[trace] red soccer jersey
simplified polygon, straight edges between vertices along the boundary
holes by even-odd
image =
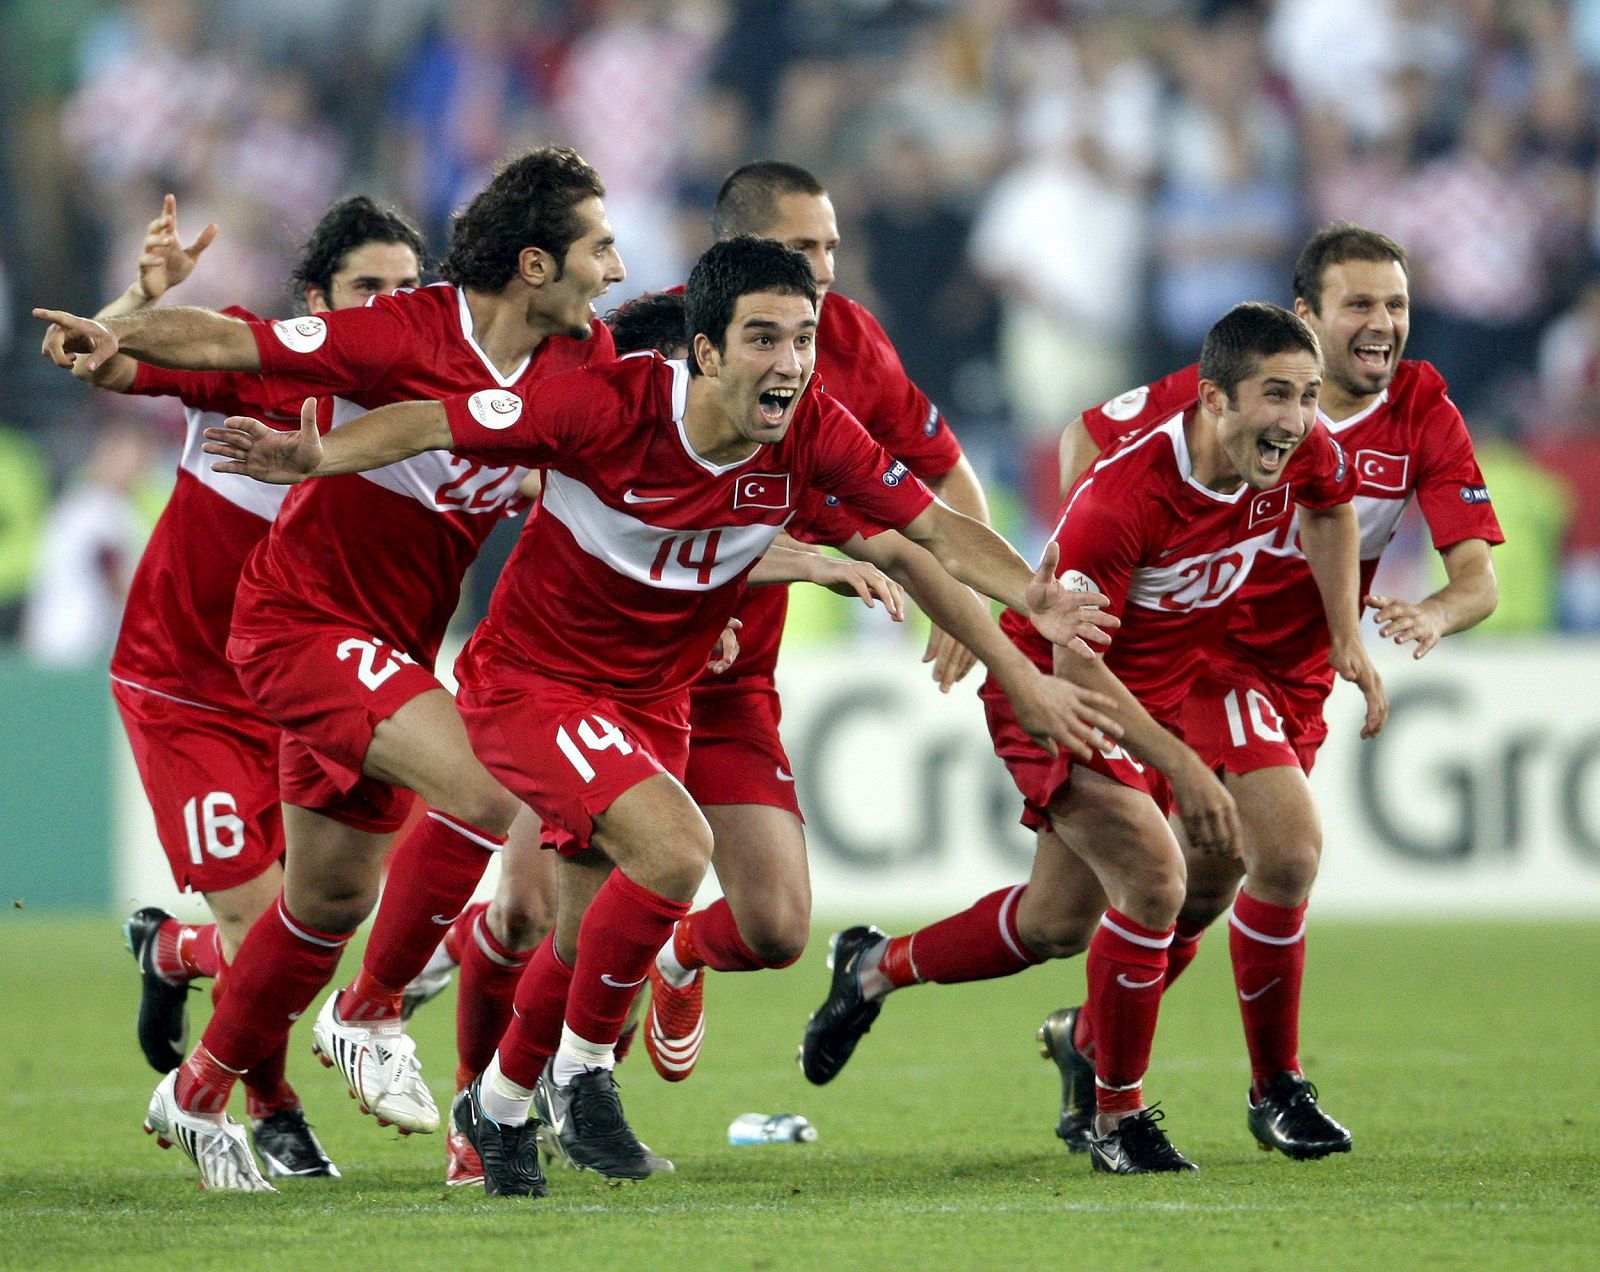
[[[823,302],[816,338],[816,373],[825,392],[846,407],[876,441],[924,482],[932,482],[952,469],[962,455],[961,446],[939,410],[907,375],[894,347],[881,325],[863,305],[832,291]],[[740,660],[723,676],[707,676],[696,693],[726,691],[756,676],[770,684],[774,676],[787,606],[787,589],[779,585],[752,589],[736,611],[742,623]]]
[[[1122,624],[1106,656],[1107,664],[1153,716],[1164,722],[1174,719],[1185,692],[1209,652],[1221,645],[1231,606],[1263,560],[1290,542],[1295,504],[1321,508],[1350,500],[1353,484],[1343,454],[1324,429],[1317,427],[1294,455],[1284,480],[1268,491],[1245,487],[1226,495],[1195,482],[1184,425],[1188,413],[1179,413],[1097,462],[1071,490],[1053,537],[1061,550],[1059,572],[1069,585],[1105,592]],[[1001,624],[1042,669],[1051,666],[1052,649],[1021,616],[1007,612]]]
[[[273,621],[280,611],[311,613],[367,628],[430,667],[459,599],[460,581],[498,519],[528,506],[518,487],[528,470],[513,463],[492,465],[446,452],[430,452],[371,472],[318,479],[293,488],[265,544],[248,561],[240,594],[254,621]],[[513,374],[502,376],[475,342],[465,293],[446,283],[375,298],[365,307],[283,322],[253,324],[265,376],[278,397],[330,395],[321,405],[334,426],[380,405],[493,390],[521,390],[546,376],[614,358],[610,331],[595,320],[588,340],[549,336]]]
[[[488,649],[544,676],[602,686],[617,697],[652,701],[682,691],[696,678],[743,591],[746,573],[814,489],[836,495],[859,514],[886,525],[905,526],[932,501],[931,491],[871,439],[847,411],[808,386],[785,439],[736,464],[716,466],[692,452],[682,423],[690,376],[685,365],[644,353],[542,383],[521,396],[499,391],[452,398],[446,404],[456,452],[486,460],[547,467],[541,516],[523,534],[495,589],[488,616],[472,640],[478,654]]]
[[[1426,362],[1402,361],[1390,386],[1362,412],[1336,423],[1319,414],[1319,420],[1343,447],[1358,485],[1354,502],[1360,524],[1361,594],[1369,590],[1381,553],[1395,533],[1408,501],[1416,495],[1438,550],[1474,537],[1496,545],[1504,541],[1462,418],[1437,370]],[[1245,658],[1277,677],[1293,683],[1309,681],[1331,689],[1333,673],[1326,660],[1329,638],[1319,591],[1295,539],[1290,551],[1262,559],[1244,588],[1231,618],[1224,648],[1230,655]],[[1085,427],[1100,448],[1123,444],[1194,402],[1198,393],[1198,368],[1191,366],[1084,413]]]
[[[186,428],[175,486],[134,573],[110,667],[114,679],[204,706],[254,712],[224,652],[244,559],[266,534],[286,494],[286,489],[212,471],[213,458],[202,452],[203,430],[231,415],[265,416],[289,425],[298,413],[273,414],[275,405],[263,376],[240,373],[203,373],[167,370],[140,363],[130,393],[177,397],[185,408]],[[255,322],[250,312],[232,307],[228,315]]]

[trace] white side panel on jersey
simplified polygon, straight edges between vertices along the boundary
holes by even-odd
[[[1374,560],[1380,557],[1383,550],[1395,534],[1410,498],[1409,494],[1399,497],[1383,497],[1359,495],[1352,500],[1360,525],[1360,556],[1362,560]]]
[[[518,497],[520,483],[530,470],[520,467],[491,467],[442,451],[429,451],[384,467],[359,474],[363,477],[389,491],[414,499],[433,511],[478,514],[500,512],[508,502]],[[366,414],[368,409],[337,396],[333,400],[333,428]]]
[[[266,484],[240,474],[224,474],[213,471],[212,465],[221,460],[203,451],[203,431],[209,427],[221,427],[226,417],[222,414],[185,406],[186,434],[179,467],[226,501],[267,521],[273,521],[291,487]]]
[[[542,512],[563,524],[586,553],[623,575],[646,586],[674,590],[706,590],[726,584],[765,552],[782,526],[763,524],[684,529],[659,528],[604,503],[590,488],[570,476],[551,470],[546,475]]]

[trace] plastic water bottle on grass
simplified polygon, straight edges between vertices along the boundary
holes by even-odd
[[[736,1118],[728,1128],[728,1143],[735,1146],[776,1143],[812,1143],[819,1137],[816,1128],[803,1116],[796,1114],[775,1114],[747,1113]]]

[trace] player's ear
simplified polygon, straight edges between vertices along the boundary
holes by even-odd
[[[720,354],[707,334],[700,332],[693,337],[692,352],[702,374],[710,378],[716,378],[720,370]]]
[[[1200,379],[1198,386],[1201,405],[1211,414],[1220,416],[1225,413],[1228,403],[1228,396],[1218,384],[1210,380]]]
[[[329,297],[320,287],[308,286],[305,290],[304,296],[307,312],[314,315],[331,311],[333,307]]]
[[[518,260],[519,275],[524,282],[533,287],[540,287],[555,277],[554,262],[549,252],[542,248],[531,246],[521,249]]]
[[[1296,297],[1293,306],[1293,310],[1297,317],[1309,323],[1316,315],[1304,298]]]

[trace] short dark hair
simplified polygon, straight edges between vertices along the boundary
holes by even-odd
[[[527,247],[537,247],[549,252],[556,262],[556,278],[561,277],[568,248],[583,234],[584,224],[574,209],[586,199],[604,197],[604,187],[597,172],[568,147],[544,147],[509,161],[454,219],[449,250],[439,269],[443,279],[456,285],[483,291],[499,291],[518,274],[520,253]]]
[[[686,328],[690,344],[688,363],[691,376],[701,373],[692,345],[697,336],[704,333],[719,351],[726,350],[726,334],[741,296],[765,291],[804,296],[815,309],[817,302],[816,279],[806,256],[773,240],[740,234],[713,245],[699,259],[690,274],[685,295],[687,323]]]
[[[676,357],[688,342],[685,295],[680,292],[658,292],[640,296],[609,312],[603,319],[611,332],[618,356],[650,348],[668,357]]]
[[[751,162],[735,170],[726,178],[717,195],[712,214],[712,227],[715,238],[724,239],[741,234],[760,234],[778,220],[778,200],[785,195],[794,194],[821,196],[826,194],[825,188],[812,173],[796,165],[774,160]]]
[[[1317,338],[1308,325],[1295,314],[1277,305],[1263,302],[1248,302],[1234,306],[1208,331],[1203,344],[1198,367],[1199,379],[1218,384],[1232,405],[1238,384],[1253,374],[1261,359],[1297,349],[1310,353],[1320,364],[1321,352]]]
[[[380,204],[365,195],[354,195],[333,204],[312,231],[291,274],[291,285],[297,297],[302,297],[309,288],[317,288],[327,296],[331,293],[333,275],[339,272],[350,252],[370,242],[404,245],[412,249],[418,260],[419,269],[427,264],[426,248],[421,234],[402,213],[390,206]]]
[[[1409,267],[1405,251],[1395,240],[1347,220],[1331,224],[1316,232],[1304,247],[1294,267],[1293,290],[1295,298],[1304,302],[1312,312],[1320,315],[1324,273],[1331,266],[1352,260],[1380,262],[1393,261],[1409,276]]]

